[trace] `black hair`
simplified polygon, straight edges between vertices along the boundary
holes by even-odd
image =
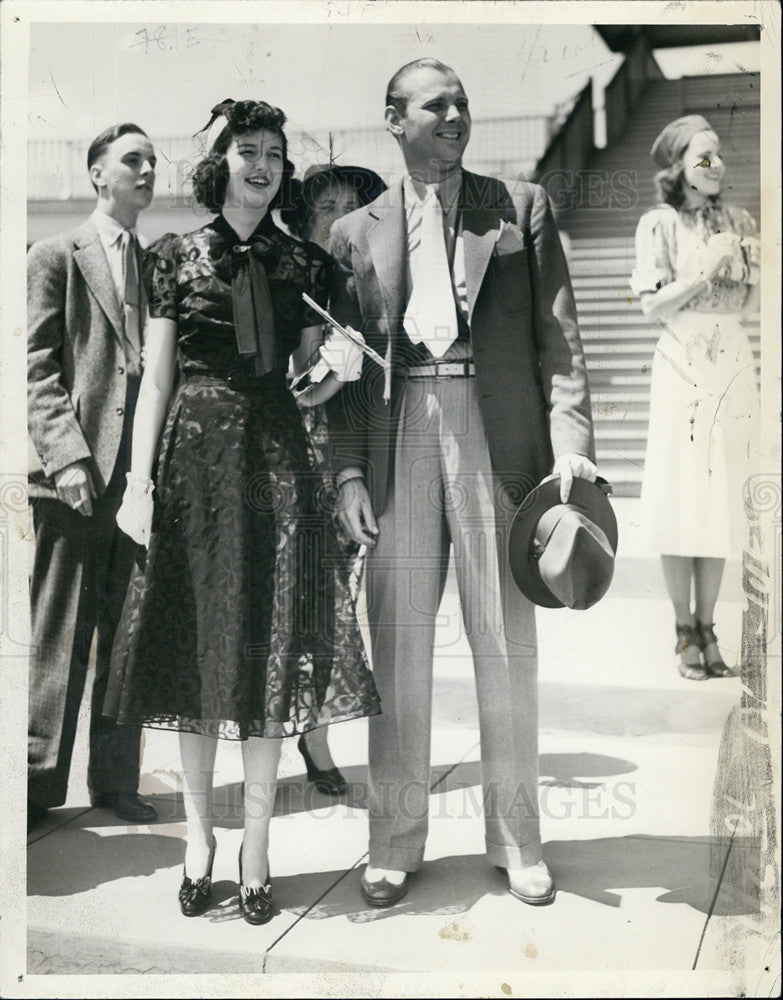
[[[148,139],[147,133],[134,123],[127,122],[108,127],[92,140],[87,153],[87,163],[88,173],[92,166],[114,142],[122,136],[128,134],[139,134]],[[94,190],[98,193],[98,187],[93,183]]]
[[[400,114],[404,114],[407,108],[408,97],[401,91],[401,85],[405,77],[410,73],[421,68],[429,68],[443,73],[456,75],[453,69],[439,60],[432,57],[422,57],[402,66],[392,77],[387,86],[385,102],[385,107],[393,106]]]
[[[267,129],[280,137],[283,146],[284,168],[280,187],[268,209],[286,206],[293,200],[292,181],[295,167],[287,157],[287,140],[283,129],[287,119],[282,110],[261,101],[240,101],[225,110],[227,125],[218,136],[212,147],[196,166],[192,175],[193,194],[197,202],[213,212],[220,212],[224,203],[229,174],[226,158],[226,153],[233,139],[242,134]]]

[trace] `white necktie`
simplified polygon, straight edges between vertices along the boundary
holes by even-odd
[[[443,216],[437,193],[437,185],[427,185],[426,196],[422,204],[421,243],[415,261],[415,270],[412,276],[412,293],[404,316],[404,328],[413,344],[424,343],[435,358],[441,357],[457,337],[458,333],[457,315],[443,229]]]

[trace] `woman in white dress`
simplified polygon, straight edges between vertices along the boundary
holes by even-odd
[[[721,202],[724,169],[718,136],[703,116],[690,115],[667,124],[652,146],[651,156],[660,169],[655,178],[661,203],[642,216],[636,232],[636,267],[630,282],[645,314],[659,320],[661,331],[653,362],[650,421],[641,502],[642,526],[652,547],[661,555],[664,577],[675,614],[679,674],[692,681],[733,675],[719,653],[713,618],[726,558],[740,556],[743,539],[743,485],[754,468],[759,404],[754,358],[741,316],[758,311],[760,247],[755,220],[744,210]]]

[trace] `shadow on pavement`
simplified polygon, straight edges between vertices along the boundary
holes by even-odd
[[[184,844],[181,838],[151,833],[134,833],[105,836],[72,824],[56,836],[45,838],[42,844],[34,845],[28,852],[27,877],[27,890],[29,896],[62,896],[87,892],[101,885],[127,877],[150,876],[160,869],[170,868],[184,859]]]
[[[558,890],[618,908],[625,890],[644,888],[663,889],[657,900],[662,903],[684,903],[701,912],[719,915],[757,914],[760,909],[757,896],[720,893],[713,905],[721,869],[716,862],[729,848],[729,839],[637,836],[547,842],[544,853],[555,877]],[[273,879],[278,907],[317,920],[344,914],[351,922],[364,922],[409,914],[455,914],[467,911],[484,896],[504,894],[507,888],[505,873],[488,864],[484,855],[459,855],[430,861],[411,879],[409,893],[402,903],[386,911],[366,907],[359,893],[360,870],[305,873]],[[149,876],[182,863],[184,846],[180,837],[151,833],[128,833],[105,836],[72,823],[57,836],[31,848],[28,857],[28,895],[38,896],[75,895],[127,877]],[[225,880],[214,884],[215,906],[208,918],[214,921],[237,919],[236,882]],[[731,851],[752,857],[759,847],[755,838],[734,838]]]
[[[702,913],[709,913],[720,873],[712,870],[710,857],[716,841],[712,838],[666,838],[638,836],[592,840],[556,841],[545,844],[544,853],[555,878],[558,890],[613,907],[620,906],[624,891],[642,888],[665,889],[656,899],[661,903],[683,903]],[[346,875],[324,899],[307,910],[307,899],[318,895],[318,890],[341,876],[339,872],[295,876],[275,882],[276,897],[287,896],[286,908],[314,920],[343,915],[351,922],[360,923],[400,916],[458,914],[470,910],[483,896],[507,893],[506,873],[489,865],[483,855],[448,856],[428,863],[410,879],[408,896],[399,904],[387,910],[372,909],[363,902],[359,890],[360,868]],[[716,915],[757,914],[758,899],[725,897],[720,894],[712,912]],[[734,850],[742,849],[735,839]]]

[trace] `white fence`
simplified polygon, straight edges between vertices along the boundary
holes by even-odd
[[[559,108],[552,116],[530,116],[474,121],[471,140],[465,159],[466,167],[480,172],[510,176],[529,175],[545,148],[563,112]],[[394,141],[385,129],[330,130],[325,128],[306,132],[291,131],[288,136],[290,156],[297,168],[297,176],[301,177],[309,165],[335,160],[339,163],[367,166],[386,176],[400,171],[401,160]],[[86,157],[90,139],[74,140],[34,140],[28,145],[28,198],[32,201],[66,201],[92,198],[94,194],[87,174]],[[166,195],[178,202],[189,194],[189,176],[200,155],[197,141],[189,136],[152,137],[158,156],[157,200]]]

